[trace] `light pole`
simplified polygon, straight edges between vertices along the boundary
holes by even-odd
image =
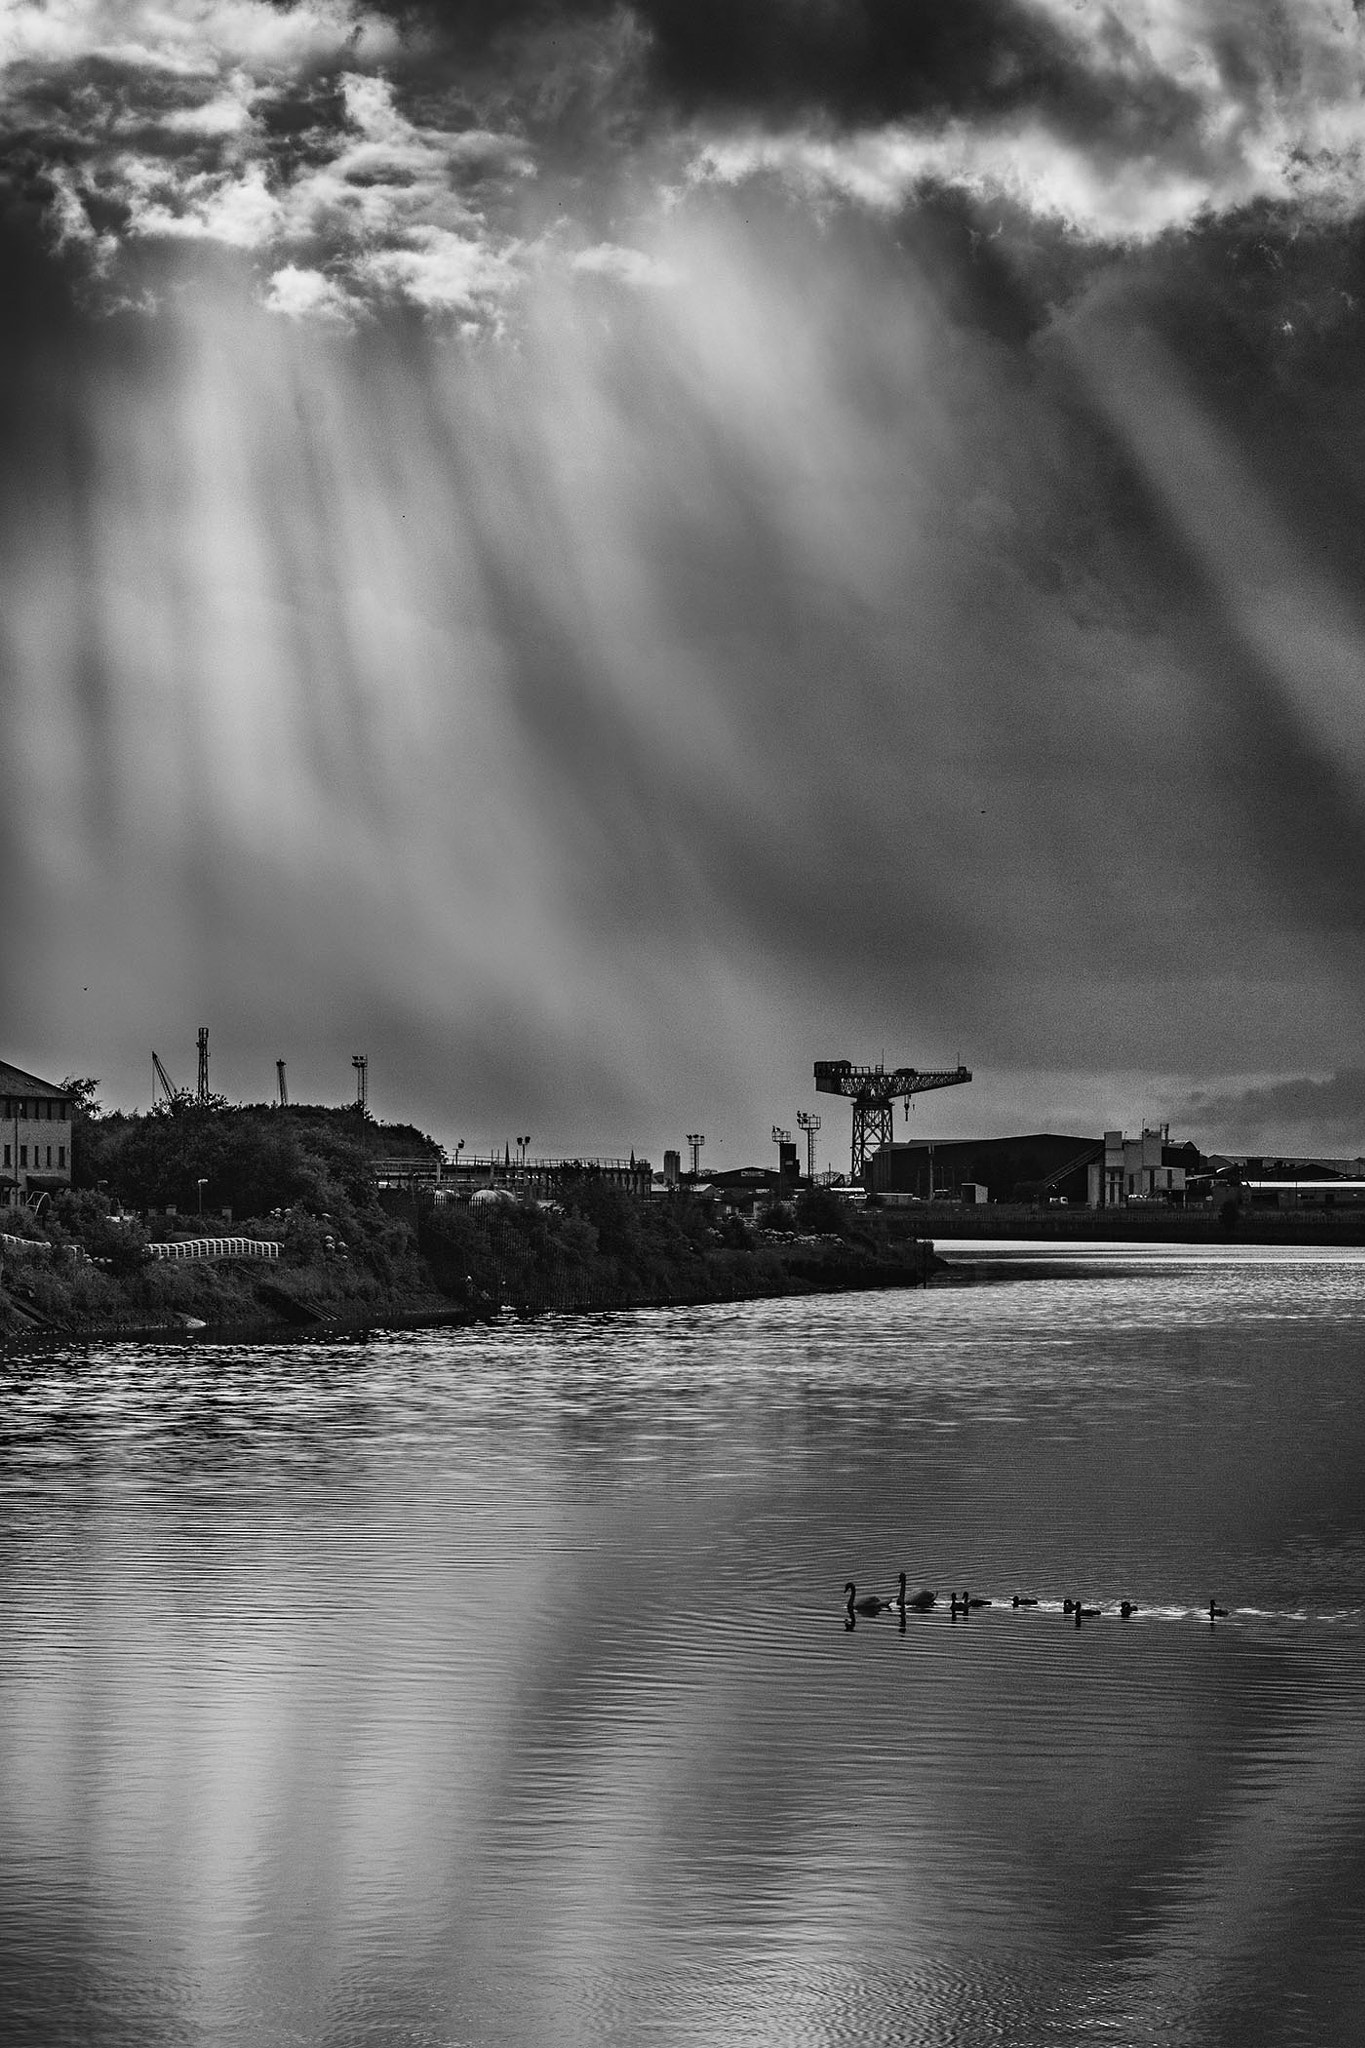
[[[207,1177],[199,1177],[197,1181],[198,1199],[198,1213],[202,1219],[204,1211],[204,1190],[207,1184]]]
[[[807,1143],[807,1177],[813,1185],[815,1176],[815,1150],[816,1134],[822,1126],[820,1115],[799,1109],[796,1114],[797,1125],[805,1132]]]

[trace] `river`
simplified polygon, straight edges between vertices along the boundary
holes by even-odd
[[[106,1343],[4,1365],[0,1459],[0,2032],[7,2043],[187,2044],[838,2044],[1316,2044],[1354,2041],[1365,2013],[1365,1253],[991,1245],[990,1284],[273,1345]],[[944,1596],[933,1613],[846,1620],[843,1585],[888,1593],[900,1570]],[[1103,1610],[1077,1627],[1061,1603],[1073,1595]],[[950,1587],[993,1603],[954,1617]]]

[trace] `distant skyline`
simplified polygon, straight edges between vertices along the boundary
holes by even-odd
[[[771,1126],[820,1107],[820,1160],[847,1157],[847,1111],[812,1094],[815,1058],[973,1067],[973,1085],[922,1100],[896,1135],[1170,1123],[1205,1146],[1353,1154],[1365,1149],[1365,719],[1365,26],[1348,1],[889,0],[349,5],[337,0],[13,0],[0,24],[0,714],[0,1055],[45,1074],[96,1073],[110,1102],[150,1100],[150,1048],[191,1081],[195,1028],[210,1025],[215,1087],[268,1100],[281,1055],[300,1099],[347,1100],[352,1052],[369,1054],[373,1112],[479,1145],[528,1129],[543,1150],[660,1154],[700,1127],[728,1164],[769,1156]]]

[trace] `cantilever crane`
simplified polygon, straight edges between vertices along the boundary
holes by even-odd
[[[168,1106],[176,1100],[178,1093],[157,1053],[153,1049],[151,1056],[153,1071],[153,1096],[154,1102],[158,1083],[164,1092],[164,1100]]]
[[[851,1173],[854,1179],[861,1178],[873,1150],[892,1141],[894,1101],[930,1090],[971,1082],[972,1074],[964,1065],[952,1070],[922,1072],[913,1068],[856,1067],[846,1060],[814,1062],[815,1090],[849,1098],[853,1104]]]

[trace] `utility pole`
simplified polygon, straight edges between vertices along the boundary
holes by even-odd
[[[197,1101],[202,1106],[207,1104],[209,1093],[209,1036],[208,1027],[199,1027],[197,1039],[198,1056]]]
[[[367,1056],[363,1054],[353,1055],[351,1063],[356,1073],[356,1091],[355,1106],[362,1116],[367,1115]]]
[[[694,1179],[699,1176],[701,1151],[705,1141],[704,1135],[699,1133],[687,1134],[686,1141],[691,1154],[691,1174]]]
[[[819,1114],[798,1110],[796,1117],[797,1126],[806,1133],[807,1153],[807,1179],[814,1184],[815,1172],[815,1157],[816,1135],[821,1127],[822,1120]]]

